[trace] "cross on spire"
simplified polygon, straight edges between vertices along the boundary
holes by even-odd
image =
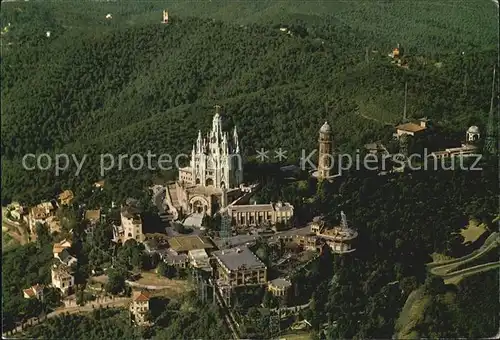
[[[215,107],[216,113],[217,114],[219,114],[219,110],[221,107],[221,106],[217,104],[213,107]]]

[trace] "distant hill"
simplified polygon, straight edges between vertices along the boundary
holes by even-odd
[[[483,127],[489,106],[491,67],[496,59],[493,2],[442,4],[421,1],[349,2],[325,2],[321,5],[295,2],[253,2],[209,1],[201,3],[121,2],[30,2],[2,3],[1,26],[7,27],[2,36],[2,199],[36,199],[62,186],[87,185],[98,178],[97,163],[88,164],[79,179],[26,172],[20,168],[21,158],[27,152],[91,153],[95,163],[100,153],[188,152],[198,129],[208,129],[215,104],[222,105],[229,125],[238,125],[245,155],[253,155],[256,149],[283,147],[293,156],[299,156],[301,149],[314,149],[317,129],[327,119],[334,128],[334,138],[341,149],[354,150],[363,143],[389,133],[383,122],[397,123],[402,114],[404,81],[409,83],[408,112],[414,118],[426,116],[460,134],[471,123]],[[390,65],[387,54],[396,43],[402,43],[411,55],[409,71]],[[161,25],[161,12],[165,7],[171,12],[171,25]],[[151,177],[146,174],[130,179],[138,185]],[[118,182],[130,175],[109,174]],[[279,30],[283,25],[291,34]],[[104,18],[110,12],[112,19]]]

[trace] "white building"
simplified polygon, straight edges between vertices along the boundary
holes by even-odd
[[[145,238],[142,227],[142,223],[140,215],[141,211],[138,206],[138,202],[136,200],[128,198],[126,202],[121,208],[121,226],[114,228],[114,241],[120,241],[124,243],[129,239],[133,239],[139,242],[143,242]]]
[[[60,290],[64,295],[68,295],[72,290],[74,286],[74,276],[70,272],[68,267],[64,265],[54,265],[51,269],[52,285]]]
[[[175,218],[181,214],[187,215],[191,214],[204,215],[212,215],[224,208],[230,203],[247,194],[243,189],[243,161],[240,152],[239,138],[236,128],[230,133],[222,131],[222,119],[218,112],[218,106],[216,106],[216,112],[213,118],[211,131],[203,138],[200,130],[192,149],[189,166],[179,169],[179,176],[178,180],[167,185],[163,202],[159,202],[164,206],[163,210]]]
[[[275,225],[278,223],[287,223],[293,216],[294,207],[291,204],[279,202],[277,203],[241,205],[232,205],[228,207],[228,212],[231,217],[233,225],[242,226],[257,226],[266,224]]]
[[[480,131],[478,127],[476,126],[470,126],[466,132],[466,143],[473,143],[477,142],[480,138]]]
[[[243,172],[237,131],[235,126],[232,136],[229,136],[227,132],[222,132],[222,120],[217,110],[212,122],[212,129],[203,139],[201,131],[198,132],[198,136],[191,153],[191,157],[190,166],[179,169],[179,180],[189,185],[211,186],[219,189],[226,188],[226,189],[239,187],[243,180]]]
[[[136,325],[140,325],[147,324],[149,320],[146,320],[146,315],[149,310],[150,294],[146,291],[135,291],[132,296],[132,300],[130,304],[129,309],[132,319]]]

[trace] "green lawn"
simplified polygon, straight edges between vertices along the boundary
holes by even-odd
[[[461,231],[461,235],[464,237],[464,243],[473,242],[475,242],[485,231],[486,233],[486,226],[483,224],[479,224],[477,221],[471,220],[468,226]]]

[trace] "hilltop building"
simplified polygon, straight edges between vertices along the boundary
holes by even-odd
[[[341,254],[352,252],[356,249],[354,247],[358,232],[347,226],[347,220],[343,211],[341,214],[342,218],[340,226],[328,227],[322,217],[315,217],[312,222],[310,222],[308,226],[300,229],[294,229],[277,234],[270,237],[269,240],[276,242],[281,241],[287,244],[293,243],[297,244],[306,250],[322,251],[321,250],[326,243],[334,253]]]
[[[402,135],[405,135],[414,136],[422,133],[425,132],[428,127],[428,120],[424,118],[419,120],[419,124],[418,124],[411,122],[406,123],[396,126],[396,131],[393,135],[394,137],[399,139]]]
[[[133,239],[141,243],[146,239],[143,233],[141,216],[140,215],[142,211],[141,210],[138,205],[138,201],[130,198],[126,200],[126,202],[121,208],[121,226],[114,226],[113,232],[114,236],[113,240],[116,242],[120,242],[125,243],[128,239]]]
[[[288,290],[292,287],[292,283],[288,280],[283,278],[278,278],[268,282],[268,290],[275,296],[285,296]]]
[[[162,260],[167,264],[176,268],[187,268],[189,264],[189,258],[187,254],[185,253],[180,253],[172,249],[168,249],[168,250],[162,253],[161,256]]]
[[[327,244],[334,253],[341,254],[355,251],[353,244],[358,235],[357,231],[354,230],[348,226],[346,216],[342,211],[341,214],[341,222],[339,226],[335,226],[331,228],[327,228],[323,219],[317,218],[310,224],[311,232],[316,235],[316,238]]]
[[[277,203],[241,205],[232,205],[227,208],[228,212],[231,217],[233,225],[242,226],[257,226],[265,224],[274,225],[278,223],[287,223],[293,216],[294,208],[291,204],[279,202]]]
[[[227,133],[222,131],[222,119],[217,110],[212,122],[212,130],[208,133],[206,137],[202,137],[201,131],[198,132],[198,136],[196,141],[192,148],[190,166],[179,169],[179,178],[185,183],[189,185],[202,185],[206,187],[212,186],[217,189],[238,187],[242,182],[242,170],[238,165],[238,161],[240,157],[240,151],[237,131],[235,126],[231,138]]]
[[[69,267],[62,264],[58,265],[54,265],[51,269],[51,275],[52,283],[53,287],[57,288],[61,291],[63,295],[68,295],[72,292],[74,285],[74,277],[71,273]]]
[[[318,163],[317,170],[312,173],[313,176],[320,180],[328,179],[326,180],[332,179],[333,161],[333,153],[334,147],[332,138],[331,134],[332,130],[327,121],[321,127],[319,131],[319,138],[318,142],[319,144]]]
[[[242,246],[240,247],[217,251],[213,253],[216,263],[218,284],[222,286],[228,286],[232,288],[249,285],[265,285],[267,282],[267,268],[263,262],[246,246]]]
[[[31,288],[25,289],[23,290],[23,294],[24,298],[28,299],[33,298],[37,298],[35,299],[42,300],[43,298],[43,294],[44,286],[40,285],[41,284],[36,284],[36,285],[29,287]]]
[[[222,130],[222,118],[219,112],[219,106],[216,106],[216,112],[212,120],[212,129],[203,137],[202,132],[198,131],[198,136],[193,146],[189,165],[179,169],[179,177],[177,181],[168,185],[162,204],[167,207],[164,211],[176,219],[182,214],[187,215],[191,214],[212,215],[235,200],[249,194],[253,187],[243,187],[243,168],[238,134],[235,126],[231,134]]]
[[[145,325],[150,324],[146,316],[150,308],[149,301],[150,303],[150,296],[149,292],[145,291],[134,291],[132,295],[132,300],[129,306],[129,309],[132,321],[137,325]]]

